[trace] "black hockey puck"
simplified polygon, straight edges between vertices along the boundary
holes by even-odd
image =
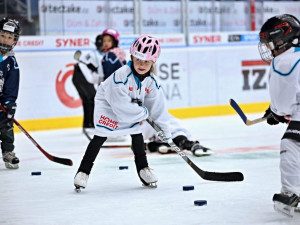
[[[183,186],[183,191],[187,191],[194,190],[194,186]]]
[[[35,172],[31,172],[31,174],[32,176],[37,175],[41,175],[41,172],[39,171]]]
[[[195,200],[194,203],[195,206],[202,206],[207,205],[207,201],[205,200]]]
[[[119,170],[123,170],[128,169],[128,166],[119,166]]]

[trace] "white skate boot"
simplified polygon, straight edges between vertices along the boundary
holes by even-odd
[[[5,163],[6,168],[11,169],[18,169],[19,167],[19,160],[16,156],[14,152],[12,151],[10,152],[6,151],[2,153],[3,159],[3,160]]]
[[[83,189],[86,188],[88,179],[89,177],[89,175],[83,172],[79,172],[75,175],[74,182],[75,190],[78,192],[80,192],[80,189],[83,188]]]
[[[157,185],[158,184],[156,184],[158,180],[155,174],[150,170],[153,170],[148,167],[147,167],[143,168],[143,169],[139,171],[139,176],[141,180],[145,186],[155,187],[156,189]]]

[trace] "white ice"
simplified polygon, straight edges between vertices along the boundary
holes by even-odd
[[[20,159],[20,168],[16,170],[9,170],[5,168],[4,163],[0,159],[0,224],[11,225],[92,225],[96,224],[105,225],[190,225],[259,224],[270,224],[274,225],[285,224],[300,224],[300,217],[291,219],[284,216],[274,211],[272,199],[273,194],[280,192],[279,153],[279,144],[286,125],[270,126],[264,123],[247,127],[237,115],[232,116],[210,117],[184,120],[184,124],[191,131],[194,139],[199,139],[203,145],[211,148],[216,152],[213,156],[198,158],[186,152],[189,158],[200,168],[204,170],[222,172],[239,171],[244,174],[245,180],[241,182],[215,182],[203,180],[180,156],[175,153],[170,155],[162,155],[158,153],[148,153],[148,162],[158,177],[158,186],[155,190],[143,187],[137,176],[133,159],[133,154],[129,148],[115,149],[101,149],[90,177],[87,188],[80,193],[75,193],[73,185],[73,179],[86,148],[88,141],[79,128],[75,129],[57,130],[38,132],[30,132],[33,138],[49,153],[56,156],[72,159],[74,163],[73,167],[57,164],[47,159],[30,141],[23,133],[16,134],[16,146],[15,151]],[[194,200],[207,200],[207,206],[194,206]],[[183,185],[191,185],[195,186],[195,191],[182,191]],[[257,119],[262,114],[249,114],[249,119]],[[41,171],[42,176],[32,176],[30,172]],[[119,166],[129,166],[129,170],[119,170]],[[130,144],[130,137],[126,143]]]

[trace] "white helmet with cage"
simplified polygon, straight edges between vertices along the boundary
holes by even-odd
[[[17,43],[19,38],[20,33],[20,29],[19,22],[13,19],[3,18],[0,22],[0,52],[3,54],[5,54],[13,49]]]

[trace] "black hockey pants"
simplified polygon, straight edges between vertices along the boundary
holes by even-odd
[[[82,100],[83,108],[83,116],[84,118],[83,123],[83,127],[85,128],[89,128],[94,127],[93,117],[94,109],[94,98],[96,94],[96,89],[95,91],[94,85],[88,82],[87,81],[82,73],[77,63],[74,67],[74,73],[72,79],[72,81],[74,85],[77,90],[79,95]]]
[[[14,133],[13,129],[10,130],[6,132],[2,132],[0,135],[1,145],[2,152],[7,151],[11,152],[12,151],[13,151],[15,146],[14,145]]]

